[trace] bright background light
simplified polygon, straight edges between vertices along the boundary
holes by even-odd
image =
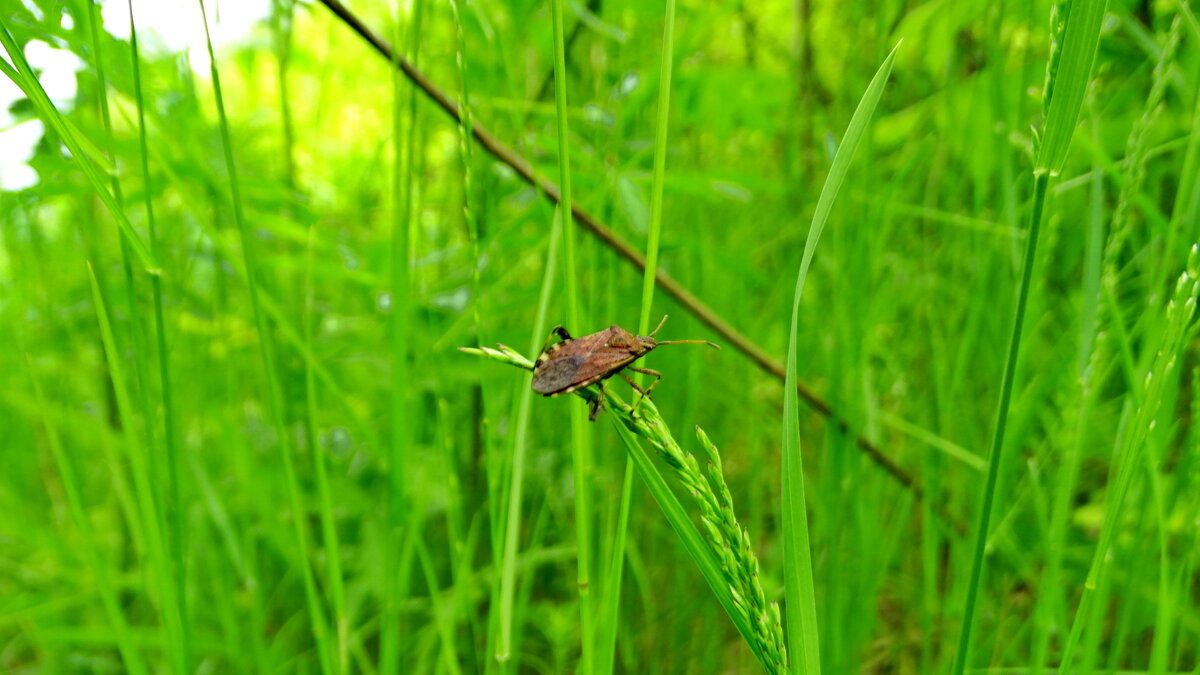
[[[209,62],[198,4],[195,0],[133,0],[133,9],[139,36],[139,46],[144,54],[184,52],[188,54],[192,68],[201,78],[207,78]],[[11,105],[25,97],[20,89],[5,77],[0,77],[0,190],[17,191],[37,185],[38,175],[27,163],[44,131],[43,123],[36,119],[18,123],[9,112]],[[77,89],[76,74],[84,65],[72,52],[35,40],[24,45],[25,55],[55,105],[65,112],[73,107]],[[268,16],[271,0],[230,0],[219,2],[206,2],[215,50],[242,41],[257,23]],[[101,5],[102,20],[107,31],[118,38],[129,39],[129,9],[127,0],[108,0]],[[29,0],[23,3],[40,16]]]

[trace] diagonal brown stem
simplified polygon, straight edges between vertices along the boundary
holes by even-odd
[[[781,380],[785,379],[784,365],[772,358],[760,347],[734,328],[661,268],[656,271],[656,284],[696,317],[766,372]],[[398,68],[436,104],[456,122],[462,124],[462,114],[456,101],[402,55],[394,51],[390,44],[367,26],[338,0],[320,0],[325,6]],[[798,395],[814,410],[831,421],[841,432],[854,437],[856,445],[887,473],[921,499],[924,495],[921,487],[912,476],[879,450],[872,442],[854,431],[846,419],[833,411],[829,404],[802,383],[797,382]],[[471,132],[476,141],[498,160],[508,166],[556,205],[561,197],[558,185],[536,173],[532,165],[492,134],[476,119],[472,119]],[[572,204],[573,220],[639,269],[645,269],[645,259],[639,252],[577,203]]]

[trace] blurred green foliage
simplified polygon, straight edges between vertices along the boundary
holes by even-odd
[[[553,224],[550,203],[477,146],[467,195],[456,127],[420,94],[411,120],[407,82],[394,90],[391,66],[318,3],[274,0],[271,19],[217,54],[244,214],[254,243],[268,334],[255,330],[210,77],[200,55],[159,50],[140,24],[142,96],[135,89],[129,41],[101,33],[97,51],[88,34],[87,0],[3,0],[0,17],[19,45],[44,42],[81,58],[76,102],[61,109],[81,135],[112,158],[126,218],[149,241],[145,195],[154,206],[167,352],[157,348],[151,280],[135,262],[127,277],[115,222],[56,135],[46,135],[32,160],[38,185],[0,195],[0,559],[0,671],[20,673],[149,671],[260,672],[377,672],[381,649],[380,610],[389,583],[397,584],[399,657],[405,672],[568,672],[577,668],[580,640],[568,416],[569,397],[534,400],[524,481],[512,658],[495,660],[496,596],[517,397],[526,375],[456,351],[477,341],[523,346],[530,335]],[[660,266],[778,360],[786,353],[789,304],[809,220],[839,138],[874,71],[901,37],[905,44],[834,209],[802,297],[797,374],[849,423],[849,433],[802,406],[801,419],[823,670],[830,673],[938,673],[950,669],[970,563],[971,540],[1013,312],[1050,40],[1050,2],[732,0],[679,4]],[[1200,230],[1200,25],[1182,1],[1108,2],[1094,73],[1064,169],[1049,194],[1015,387],[969,667],[1028,673],[1058,666],[1118,472],[1131,471],[1131,485],[1077,650],[1077,671],[1193,672],[1199,666],[1197,352],[1187,311],[1166,311]],[[595,0],[567,5],[573,199],[640,249],[647,233],[663,6],[637,0]],[[621,588],[607,584],[625,462],[624,444],[606,421],[591,425],[595,592],[608,603],[618,597],[615,670],[632,673],[755,672],[758,666],[646,491],[635,483]],[[361,0],[350,7],[453,93],[463,56],[473,117],[549,176],[557,176],[550,6],[547,2],[475,0],[461,4],[466,49],[460,55],[450,6],[426,2],[417,53],[407,32],[414,7]],[[646,364],[665,373],[654,402],[677,432],[700,423],[721,449],[725,479],[757,554],[768,599],[782,601],[779,476],[782,383],[730,348],[654,352]],[[593,237],[579,234],[580,335],[611,325],[637,326],[641,274]],[[405,401],[410,442],[392,455],[392,265],[411,266]],[[414,128],[409,261],[391,260],[396,215],[394,109]],[[653,315],[671,314],[661,337],[721,340],[660,291]],[[861,433],[918,480],[923,500],[879,469],[856,446]],[[285,437],[275,432],[259,340],[274,344]],[[332,651],[321,652],[300,561],[311,565]],[[178,502],[171,496],[163,419],[170,399],[178,457]],[[183,569],[153,555],[147,513],[183,555]],[[1168,383],[1153,390],[1145,384],[1162,346],[1179,344]],[[110,146],[100,115],[96,62],[102,58],[114,131]],[[115,334],[115,354],[105,353],[88,264]],[[385,495],[396,478],[406,499],[402,528],[392,528]],[[57,442],[74,473],[86,523],[74,516]],[[292,508],[280,450],[294,459],[302,513]],[[138,103],[147,120],[149,183],[140,174]],[[181,583],[182,626],[171,628],[168,579]],[[564,290],[555,283],[548,323],[564,322]],[[478,261],[468,238],[464,199],[480,229]],[[105,598],[106,583],[129,630],[124,643]],[[178,18],[201,31],[199,7],[183,7]],[[153,480],[143,495],[133,475],[143,460]],[[172,375],[168,400],[156,365],[162,356]],[[116,410],[119,387],[131,392],[130,415]],[[9,111],[20,121],[37,114],[26,100]],[[1132,422],[1154,423],[1135,449]],[[324,517],[339,540],[336,570]]]

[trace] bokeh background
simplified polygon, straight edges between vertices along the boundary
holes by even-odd
[[[138,58],[124,0],[2,0],[4,29],[36,69],[67,130],[59,131],[7,76],[0,83],[0,527],[0,670],[7,672],[573,672],[582,667],[577,525],[590,522],[592,613],[614,632],[613,671],[633,673],[751,673],[761,669],[639,480],[625,488],[626,452],[606,414],[573,440],[570,397],[523,401],[529,374],[455,349],[500,342],[528,352],[568,316],[568,286],[579,297],[577,336],[616,324],[638,328],[643,274],[587,230],[575,230],[575,270],[560,261],[553,204],[480,144],[319,2],[133,2]],[[665,3],[590,0],[565,4],[567,127],[573,200],[642,252],[652,228],[654,150],[666,150],[659,267],[779,363],[787,352],[792,295],[815,203],[846,127],[876,69],[901,39],[888,84],[839,194],[801,298],[797,376],[834,414],[802,404],[800,420],[821,656],[824,673],[942,673],[953,669],[1026,236],[1053,21],[1066,9],[1044,0],[682,1],[675,11],[668,125],[657,138]],[[1200,231],[1200,28],[1191,2],[1110,0],[1068,161],[1047,196],[973,631],[970,672],[1035,673],[1058,668],[1072,625],[1080,626],[1073,672],[1197,672],[1200,638],[1196,360],[1189,303],[1176,290]],[[347,6],[550,182],[560,178],[551,3],[535,0],[447,2],[355,0]],[[653,400],[686,449],[698,424],[721,449],[724,474],[771,600],[783,601],[780,480],[784,384],[661,289],[649,311],[670,316],[659,337],[716,340],[726,348],[664,347],[644,363],[664,373]],[[1102,532],[1113,540],[1084,612],[1076,612]],[[589,447],[588,500],[580,511],[572,448]],[[1103,527],[1123,480],[1129,485],[1113,527]],[[891,460],[910,482],[882,469],[863,444]],[[517,583],[511,601],[501,600],[502,569]],[[515,556],[504,559],[504,539],[515,522]],[[80,142],[92,181],[63,136]]]

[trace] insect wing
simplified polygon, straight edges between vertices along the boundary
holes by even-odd
[[[573,391],[581,387],[587,386],[607,377],[614,375],[622,368],[631,363],[639,356],[624,349],[617,349],[609,347],[600,347],[590,353],[575,374],[575,384],[567,391]]]
[[[569,387],[577,381],[577,374],[585,361],[585,355],[557,355],[538,364],[536,368],[532,387],[535,392],[548,395],[559,392]]]

